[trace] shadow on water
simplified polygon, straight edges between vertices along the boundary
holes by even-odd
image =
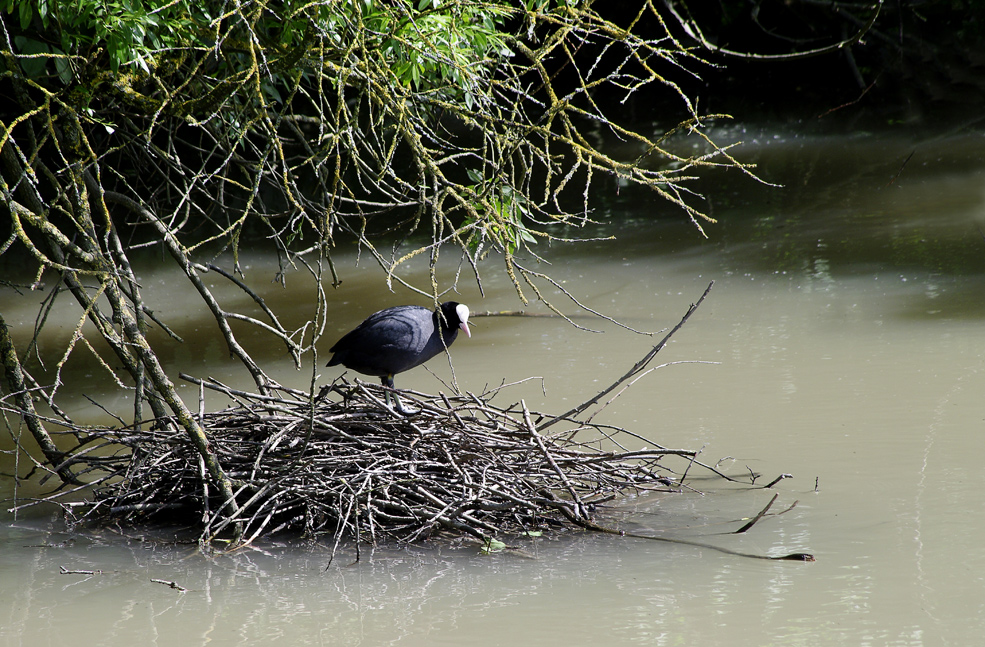
[[[719,223],[704,224],[708,239],[701,239],[664,200],[639,188],[624,188],[602,196],[606,220],[612,214],[618,224],[600,226],[596,235],[614,234],[630,244],[620,244],[619,253],[654,254],[699,251],[712,244],[744,271],[800,271],[824,261],[835,276],[856,276],[874,268],[958,275],[983,273],[985,264],[985,137],[977,134],[918,142],[877,135],[823,138],[727,131],[717,138],[725,145],[731,140],[748,142],[730,150],[740,161],[755,165],[753,171],[769,185],[752,182],[747,175],[733,169],[708,172],[688,186],[706,199],[697,205]]]
[[[588,236],[618,236],[615,253],[627,259],[644,259],[660,253],[676,259],[711,259],[708,264],[724,274],[789,275],[832,283],[876,275],[914,284],[897,297],[899,316],[915,319],[945,315],[973,320],[985,317],[985,186],[985,137],[980,132],[920,138],[861,133],[853,136],[793,135],[737,127],[709,132],[718,143],[744,142],[731,151],[738,160],[755,166],[754,171],[766,184],[758,184],[734,169],[710,171],[688,186],[705,199],[696,205],[719,222],[701,223],[708,238],[703,238],[662,199],[635,187],[600,192],[604,224],[593,229]],[[560,256],[611,258],[614,250],[608,243],[591,243],[585,248],[562,250]]]

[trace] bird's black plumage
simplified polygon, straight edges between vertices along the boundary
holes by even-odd
[[[440,353],[454,342],[460,329],[470,336],[470,332],[467,324],[469,313],[467,306],[454,302],[444,302],[435,312],[420,306],[400,306],[388,308],[372,314],[358,326],[340,339],[330,350],[334,354],[327,366],[341,365],[363,374],[380,377],[383,384],[393,388],[393,376],[422,364]]]

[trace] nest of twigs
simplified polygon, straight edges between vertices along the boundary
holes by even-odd
[[[374,541],[417,540],[443,529],[489,541],[494,536],[590,522],[597,505],[626,494],[675,488],[676,477],[692,464],[695,452],[665,448],[627,430],[592,422],[546,416],[529,410],[522,400],[501,409],[490,402],[496,392],[449,397],[402,391],[402,399],[421,411],[411,416],[396,415],[386,404],[384,386],[340,380],[325,388],[313,402],[302,392],[283,390],[275,397],[238,392],[206,383],[238,400],[237,406],[201,416],[211,448],[235,486],[238,510],[232,515],[207,477],[199,453],[175,420],[160,420],[153,430],[109,429],[94,432],[101,440],[129,449],[115,454],[120,477],[96,486],[94,500],[82,510],[81,518],[113,517],[125,523],[180,518],[202,524],[205,538],[213,538],[239,523],[246,541],[285,530],[310,535],[329,533]],[[102,469],[112,470],[113,457],[104,457]],[[664,463],[677,458],[675,467]]]

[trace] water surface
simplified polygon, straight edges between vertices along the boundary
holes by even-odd
[[[345,546],[330,564],[333,546],[285,540],[210,558],[139,529],[108,529],[70,536],[48,513],[32,510],[5,516],[0,536],[0,641],[6,645],[47,645],[71,640],[94,645],[172,644],[427,645],[607,644],[854,645],[971,645],[985,632],[985,577],[982,450],[985,410],[985,141],[979,132],[920,138],[873,135],[796,137],[738,128],[721,134],[749,142],[736,152],[779,188],[755,184],[735,173],[723,173],[700,184],[719,223],[702,239],[657,199],[600,183],[597,209],[616,223],[591,233],[616,234],[618,241],[550,249],[548,270],[581,300],[642,331],[671,328],[714,279],[711,296],[657,360],[665,365],[642,379],[599,414],[600,419],[636,430],[667,446],[702,448],[702,458],[734,474],[793,475],[769,491],[703,479],[691,483],[701,491],[628,500],[610,512],[621,524],[761,554],[814,553],[817,563],[764,562],[687,546],[581,533],[523,541],[523,551],[484,555],[473,545],[363,548],[358,563],[353,546]],[[458,384],[467,390],[539,376],[507,393],[537,409],[554,411],[578,403],[618,378],[655,342],[609,323],[578,319],[605,332],[587,333],[554,319],[477,318],[471,339],[460,338],[452,352]],[[249,387],[247,374],[229,359],[208,315],[173,277],[147,264],[140,275],[146,286],[169,286],[158,305],[186,341],[163,351],[172,377],[181,371]],[[323,366],[331,341],[375,309],[413,298],[381,291],[376,269],[338,252],[346,281],[332,295],[336,309],[317,370],[323,382],[339,373]],[[131,406],[100,381],[99,371],[79,356],[64,367],[75,415],[106,422],[80,395],[98,398],[109,408]],[[290,276],[287,291],[272,283],[272,261],[250,256],[247,277],[273,306],[292,304],[298,322],[310,315],[302,276]],[[277,379],[304,389],[311,379],[310,365],[297,372],[270,339],[243,330],[244,341]],[[484,281],[485,298],[463,281],[460,297],[476,310],[517,309],[510,285],[490,260]],[[7,323],[32,320],[39,296],[4,292]],[[746,535],[726,535],[767,503],[775,490],[783,515],[763,520]],[[56,360],[79,315],[65,314],[42,345]],[[398,378],[398,385],[430,391],[447,388],[421,367]],[[428,365],[439,378],[450,379],[447,362],[438,357]],[[218,290],[245,309],[249,303],[214,280]],[[548,290],[566,312],[577,311],[561,294]],[[151,580],[176,581],[184,593]],[[181,390],[193,402],[198,392],[186,385]]]

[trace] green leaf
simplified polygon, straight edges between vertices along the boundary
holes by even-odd
[[[495,539],[488,539],[482,550],[483,554],[491,554],[496,552],[500,552],[508,546],[504,543]]]
[[[16,36],[14,42],[20,53],[25,55],[48,54],[50,50],[47,44],[40,41],[22,36]],[[38,79],[44,75],[48,59],[47,57],[37,57],[35,58],[21,58],[20,62],[26,76],[32,79]]]
[[[56,58],[54,61],[56,71],[63,84],[68,85],[72,82],[73,76],[73,71],[71,66],[67,60],[63,58]],[[65,53],[55,48],[52,49],[59,54],[63,54]]]
[[[19,5],[19,16],[21,29],[25,31],[29,29],[33,15],[32,3],[28,2],[21,2]]]

